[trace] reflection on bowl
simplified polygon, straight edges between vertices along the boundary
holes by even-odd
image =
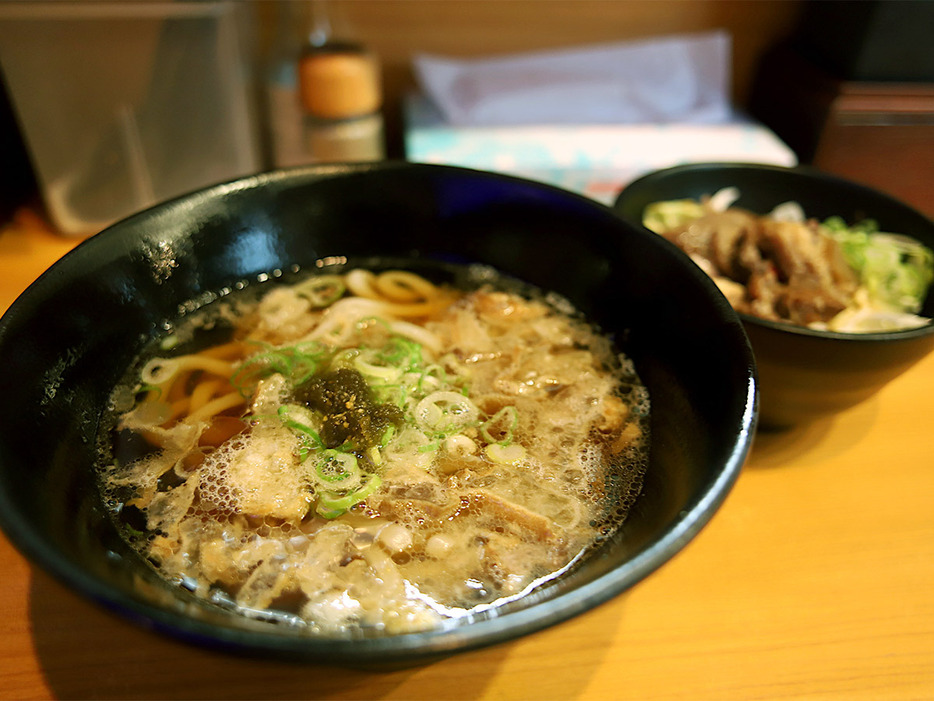
[[[739,314],[754,349],[759,374],[761,398],[760,425],[764,427],[785,427],[833,414],[865,400],[928,353],[934,346],[934,325],[894,332],[850,334],[816,330]],[[836,215],[851,223],[868,218],[876,220],[883,231],[905,234],[934,249],[934,223],[914,209],[876,190],[811,169],[735,163],[709,163],[679,166],[650,173],[629,184],[618,196],[613,208],[625,220],[638,225],[647,206],[654,202],[684,198],[697,199],[728,187],[737,187],[741,196],[733,205],[763,215],[778,205],[792,200],[800,204],[807,215],[820,220]],[[934,296],[930,289],[920,315],[934,318]]]
[[[5,398],[0,413],[5,429],[0,440],[0,523],[16,547],[71,588],[138,622],[189,642],[250,653],[344,665],[409,664],[522,636],[587,610],[633,586],[684,547],[722,503],[748,453],[757,416],[754,362],[742,325],[711,282],[665,241],[623,222],[608,209],[570,193],[523,180],[455,168],[389,163],[378,165],[310,167],[247,178],[194,193],[130,217],[78,246],[24,293],[0,321],[0,380]],[[141,350],[180,309],[207,302],[243,281],[255,283],[296,267],[306,269],[334,255],[358,262],[377,257],[486,264],[537,287],[562,294],[601,327],[633,361],[651,396],[651,450],[643,489],[623,526],[579,566],[528,597],[438,630],[392,636],[373,631],[351,638],[314,635],[289,626],[244,618],[165,583],[118,535],[94,486],[95,436],[110,391]]]

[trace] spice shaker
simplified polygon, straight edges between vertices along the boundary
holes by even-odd
[[[382,96],[379,65],[374,55],[360,43],[334,41],[306,47],[299,58],[297,77],[300,101],[303,114],[303,137],[306,151],[315,162],[335,162],[380,160],[385,157],[384,126],[381,112]]]

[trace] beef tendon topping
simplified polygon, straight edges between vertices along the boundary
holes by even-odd
[[[923,326],[931,320],[917,315],[934,275],[934,254],[922,244],[902,236],[880,232],[870,219],[848,226],[837,216],[822,222],[807,218],[797,203],[784,203],[763,217],[730,204],[739,196],[735,188],[728,188],[700,201],[676,200],[652,203],[644,212],[643,224],[681,248],[709,275],[737,311],[773,321],[782,321],[813,328],[850,332],[893,330]]]
[[[105,498],[137,549],[170,582],[183,582],[197,594],[241,612],[327,634],[360,635],[365,630],[386,634],[419,632],[514,601],[568,571],[620,525],[639,492],[647,463],[650,398],[631,361],[562,300],[539,290],[520,295],[509,281],[482,275],[462,290],[440,286],[407,271],[354,270],[273,288],[256,302],[217,310],[234,325],[237,342],[189,354],[147,357],[127,379],[117,434],[139,438],[112,451],[121,457],[101,469]],[[193,315],[180,328],[194,337],[201,320]]]

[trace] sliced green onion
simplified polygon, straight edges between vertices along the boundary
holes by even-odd
[[[502,408],[497,412],[488,420],[482,424],[479,429],[481,436],[489,443],[497,443],[503,446],[507,446],[512,442],[514,433],[518,425],[518,413],[514,406],[510,405]],[[497,438],[490,433],[490,429],[499,428],[504,434],[503,438]]]
[[[418,391],[433,391],[448,384],[445,370],[439,364],[433,364],[425,368],[421,375],[417,384]],[[432,387],[426,387],[426,385],[432,385]]]
[[[315,467],[315,474],[322,482],[333,485],[341,482],[340,486],[359,478],[360,471],[358,465],[357,459],[353,454],[340,452],[333,450],[325,450]]]
[[[292,287],[296,294],[309,300],[313,308],[324,308],[329,306],[339,299],[346,292],[346,287],[341,277],[336,275],[316,275]]]
[[[434,451],[438,449],[440,445],[440,440],[436,440],[428,444],[420,446],[416,449],[420,453],[425,453]]]
[[[866,219],[849,227],[841,217],[831,217],[823,222],[823,230],[839,243],[845,259],[860,277],[860,284],[868,293],[870,306],[875,311],[915,314],[920,311],[929,288],[934,279],[934,253],[918,241],[902,235],[880,232],[875,221]]]
[[[417,423],[433,432],[441,432],[445,434],[452,432],[457,432],[475,423],[478,413],[478,409],[469,399],[458,393],[450,391],[437,391],[427,396],[418,403],[415,409],[415,419]]]
[[[439,390],[443,385],[437,377],[423,373],[419,376],[414,388],[416,392],[426,395]]]
[[[230,380],[232,385],[244,396],[248,395],[251,388],[260,380],[275,374],[282,374],[294,386],[301,384],[311,377],[328,361],[330,352],[324,345],[316,341],[279,348],[274,348],[266,344],[261,344],[266,350],[242,361]]]
[[[696,201],[687,199],[660,201],[648,205],[643,212],[643,225],[652,231],[661,234],[684,225],[704,215],[705,210],[702,204]]]
[[[379,444],[379,448],[385,448],[387,444],[391,441],[395,434],[395,428],[393,425],[389,425],[385,430],[380,440]]]
[[[385,364],[397,367],[403,370],[410,370],[422,368],[423,362],[422,346],[418,342],[396,335],[390,338],[380,351],[380,360]]]
[[[371,386],[371,390],[375,399],[381,404],[392,404],[401,408],[405,407],[407,402],[408,392],[405,386],[398,384],[377,384]]]
[[[301,385],[315,375],[328,360],[329,352],[323,345],[317,342],[292,347],[293,359],[292,371],[289,378],[293,386]]]
[[[353,348],[349,348],[340,350],[333,355],[330,362],[330,368],[334,370],[342,368],[354,369],[355,360],[360,353],[359,349]]]
[[[432,441],[421,431],[414,427],[408,427],[403,430],[384,448],[390,460],[404,460],[421,463],[426,461],[418,459],[423,456],[430,457],[425,455],[434,448],[428,447]]]
[[[139,385],[134,394],[139,394],[148,393],[153,391],[156,392],[156,398],[160,397],[162,393],[162,389],[160,386],[146,383]]]
[[[382,482],[381,478],[377,474],[372,474],[367,482],[349,494],[339,495],[326,492],[319,495],[315,513],[325,518],[332,519],[344,514],[350,508],[364,500],[379,488]]]
[[[320,435],[310,424],[317,423],[316,418],[312,412],[304,407],[293,404],[287,404],[279,407],[278,412],[278,417],[286,427],[310,439],[313,447],[323,450],[326,446]]]
[[[373,357],[373,353],[365,353],[356,357],[353,362],[355,368],[363,375],[368,378],[372,378],[380,381],[384,383],[390,383],[398,380],[402,373],[401,369],[392,366],[370,362]]]

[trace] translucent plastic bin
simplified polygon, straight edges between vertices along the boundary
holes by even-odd
[[[253,172],[261,168],[250,77],[250,53],[242,13],[250,7],[242,2],[0,2],[0,65],[51,219],[62,233],[73,235],[91,234],[138,209],[209,184]]]

